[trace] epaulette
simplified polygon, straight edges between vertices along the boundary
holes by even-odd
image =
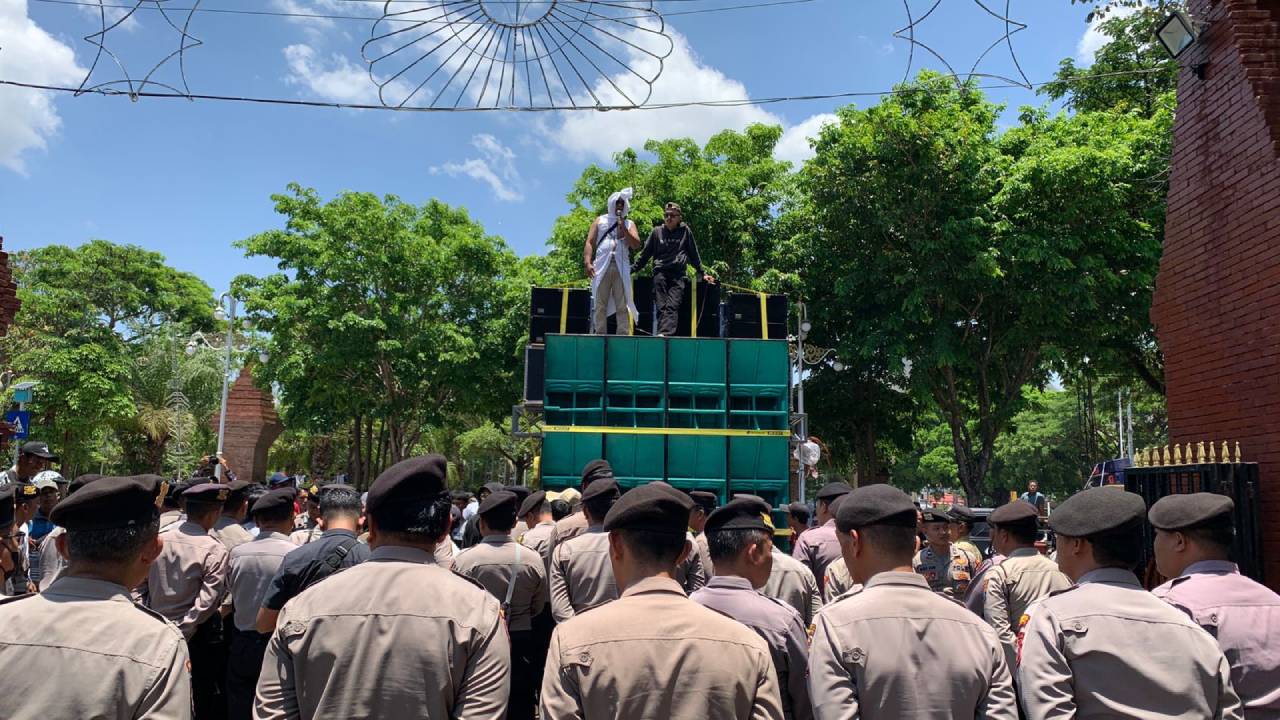
[[[135,601],[132,603],[134,607],[164,624],[170,624],[181,636],[181,632],[176,626],[171,623],[167,617],[155,610]]]
[[[757,593],[759,594],[778,606],[783,608],[799,616],[799,612],[791,605],[779,599],[762,593]]]
[[[477,580],[459,572],[456,569],[450,568],[450,572],[455,576],[464,580],[472,584],[487,593],[488,591],[482,583]]]
[[[1053,597],[1076,590],[1080,585],[1072,585],[1063,589],[1051,592],[1047,597]]]
[[[38,595],[38,593],[22,593],[22,594],[10,596],[0,596],[0,605],[11,603],[23,599]]]
[[[1190,575],[1183,575],[1168,581],[1169,586],[1172,587],[1178,585],[1178,584],[1188,580],[1193,576]]]
[[[855,584],[854,586],[833,598],[830,602],[825,604],[824,607],[826,607],[841,601],[855,596],[863,592],[866,586],[859,584]]]

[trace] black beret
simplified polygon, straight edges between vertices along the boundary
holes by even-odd
[[[811,512],[809,506],[805,503],[799,501],[790,503],[787,507],[788,512],[794,515],[801,515],[808,517]]]
[[[167,483],[161,479],[158,483],[154,476],[134,476],[130,477],[104,477],[86,485],[77,492],[60,501],[52,510],[50,520],[55,524],[66,528],[70,531],[115,529],[150,524],[158,519],[161,502],[167,491]]]
[[[613,470],[609,462],[603,459],[597,459],[589,462],[583,469],[581,479],[581,484],[585,488],[594,481],[602,479],[612,479],[614,476]]]
[[[847,484],[843,482],[832,482],[822,487],[815,496],[817,500],[821,500],[829,503],[835,498],[842,496],[851,492],[852,488]]]
[[[598,497],[609,495],[616,497],[620,491],[616,481],[611,475],[592,483],[583,493],[581,498],[584,503],[593,500]]]
[[[771,509],[768,503],[757,497],[741,496],[735,498],[712,512],[707,521],[705,528],[705,532],[713,532],[721,530],[756,530],[769,531],[773,530],[763,520],[762,515],[767,514]]]
[[[684,493],[663,482],[651,482],[628,492],[616,502],[606,516],[603,525],[603,530],[639,530],[658,533],[666,533],[683,536],[687,533],[689,514],[693,506],[693,500]],[[594,490],[597,485],[593,484],[588,490]]]
[[[517,509],[519,503],[519,499],[514,493],[505,490],[492,493],[479,505],[478,512],[482,516],[493,512],[514,513]]]
[[[481,486],[481,490],[486,490],[490,493],[499,492],[505,490],[506,486],[500,483],[494,482],[490,482]]]
[[[952,505],[950,512],[950,519],[954,522],[973,523],[976,519],[976,515],[971,509],[966,506],[960,505]]]
[[[1230,497],[1215,493],[1202,492],[1198,493],[1170,495],[1160,499],[1151,506],[1148,517],[1152,526],[1158,529],[1168,531],[1181,530],[1210,525],[1230,525],[1235,503]]]
[[[82,488],[87,484],[104,476],[97,474],[82,474],[71,481],[67,490],[67,496]]]
[[[228,481],[227,486],[233,499],[243,499],[245,495],[245,491],[253,484],[248,481],[240,479]]]
[[[279,488],[274,490],[269,491],[255,501],[251,509],[251,514],[254,514],[276,510],[282,507],[287,507],[292,508],[294,500],[295,494],[292,488]]]
[[[533,492],[532,488],[519,485],[509,485],[504,487],[505,491],[515,494],[520,501],[522,501],[529,496]]]
[[[383,471],[376,479],[368,491],[366,505],[368,512],[375,513],[383,507],[411,503],[431,503],[446,489],[447,469],[447,460],[439,453],[402,460]]]
[[[716,509],[719,503],[719,498],[717,494],[712,492],[700,490],[694,490],[689,492],[690,497],[696,505],[709,513]]]
[[[1049,526],[1057,533],[1070,537],[1087,537],[1120,528],[1135,521],[1139,521],[1145,516],[1146,506],[1141,496],[1115,487],[1096,487],[1079,492],[1068,498],[1056,508],[1049,520]]]
[[[169,483],[169,489],[167,495],[168,499],[173,502],[178,502],[185,491],[192,486],[191,482],[184,480]]]
[[[532,493],[522,501],[517,514],[519,518],[527,515],[540,507],[545,500],[546,493],[540,490]]]
[[[929,508],[921,511],[922,523],[946,522],[950,523],[950,513],[939,508]]]
[[[988,523],[1000,525],[1018,523],[1036,519],[1039,513],[1035,506],[1025,501],[1017,500],[995,509],[988,517]]]
[[[202,503],[218,503],[225,502],[231,492],[228,486],[222,483],[202,483],[191,486],[184,491],[182,495],[186,500]]]
[[[6,529],[14,523],[16,512],[14,500],[14,496],[16,488],[14,484],[7,484],[0,487],[0,529]]]
[[[24,502],[36,499],[39,494],[39,488],[31,483],[25,482],[15,483],[15,498],[17,502]]]
[[[907,494],[898,489],[886,484],[873,484],[855,489],[845,496],[836,511],[836,522],[840,528],[854,529],[877,525],[913,526],[916,524],[916,508]]]

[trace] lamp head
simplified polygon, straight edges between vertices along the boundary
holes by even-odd
[[[1158,28],[1156,34],[1158,40],[1172,58],[1177,59],[1198,40],[1198,32],[1193,21],[1182,10],[1175,10]]]

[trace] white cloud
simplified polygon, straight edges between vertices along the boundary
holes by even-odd
[[[1097,52],[1110,40],[1100,31],[1100,25],[1108,19],[1127,16],[1137,12],[1140,8],[1134,7],[1116,6],[1101,20],[1097,18],[1091,21],[1077,44],[1076,60],[1079,65],[1087,66],[1092,64]]]
[[[822,126],[837,122],[837,115],[829,113],[823,113],[810,117],[799,124],[786,129],[776,147],[774,154],[777,159],[792,162],[794,167],[798,169],[803,162],[813,157],[814,153],[809,143],[809,139],[817,136]]]
[[[0,36],[3,40],[0,50],[0,77],[40,84],[74,86],[82,80],[87,71],[76,63],[72,48],[56,39],[29,18],[26,0],[0,0]],[[61,120],[54,105],[52,93],[11,87],[0,87],[0,161],[0,165],[20,174],[25,173],[24,152],[45,149],[49,138],[59,131]]]
[[[121,7],[107,7],[88,2],[84,4],[75,6],[79,11],[93,22],[97,30],[101,31],[104,13],[106,26],[109,32],[117,30],[132,32],[138,29],[141,25],[139,18],[140,12],[134,12],[130,13],[128,9]],[[117,25],[116,24],[121,18],[125,19]]]
[[[780,118],[756,106],[745,105],[734,107],[711,107],[699,106],[654,110],[639,110],[606,112],[578,111],[561,113],[557,124],[543,127],[543,132],[550,141],[577,160],[607,160],[616,152],[629,147],[641,147],[646,140],[687,137],[703,142],[719,131],[729,129],[739,130],[753,123],[784,124]],[[738,100],[748,97],[747,87],[715,68],[705,64],[696,56],[683,36],[669,29],[674,45],[671,55],[667,57],[648,104],[657,104],[697,100]],[[644,82],[628,72],[612,76],[612,81],[633,97],[643,98],[645,94]],[[603,79],[596,83],[596,92],[607,102],[619,100],[618,94]],[[647,66],[654,61],[633,50],[630,65],[641,66],[640,75],[649,75]]]
[[[447,163],[430,169],[431,174],[444,174],[454,177],[464,176],[487,184],[499,200],[510,202],[523,200],[523,193],[520,188],[522,180],[515,166],[516,154],[508,147],[501,144],[494,136],[487,134],[478,134],[472,138],[472,144],[481,154],[482,158],[471,158],[459,163]]]
[[[366,70],[336,52],[327,58],[320,58],[311,46],[304,44],[296,44],[285,47],[283,51],[290,71],[284,80],[289,84],[306,87],[312,95],[327,101],[346,103],[365,104],[378,102],[377,91]]]

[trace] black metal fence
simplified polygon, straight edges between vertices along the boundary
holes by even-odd
[[[1239,566],[1242,573],[1263,583],[1262,570],[1261,530],[1259,524],[1260,500],[1258,482],[1258,467],[1256,463],[1214,463],[1202,464],[1128,468],[1125,472],[1125,490],[1142,495],[1148,506],[1168,495],[1201,492],[1213,492],[1231,497],[1235,503],[1234,518],[1236,533],[1231,557]],[[1144,531],[1145,554],[1144,559],[1144,581],[1153,586],[1161,580],[1156,573],[1153,557],[1154,530],[1147,524]]]

